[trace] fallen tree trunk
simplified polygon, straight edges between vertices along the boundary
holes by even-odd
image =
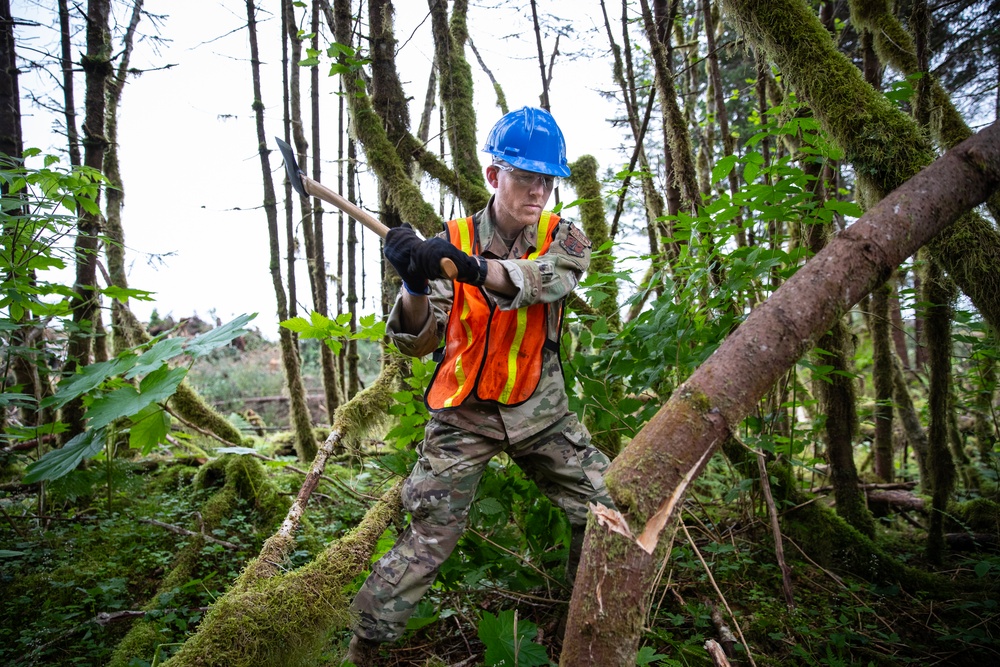
[[[692,480],[700,473],[714,451],[742,421],[774,382],[803,355],[839,316],[889,277],[894,268],[963,214],[984,201],[1000,184],[1000,126],[994,124],[940,158],[892,193],[832,241],[760,306],[675,393],[612,464],[607,477],[608,488],[620,512],[596,510],[588,525],[584,551],[570,607],[560,665],[633,665],[655,571],[657,545]]]

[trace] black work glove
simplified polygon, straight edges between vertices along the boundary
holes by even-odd
[[[427,292],[428,286],[428,275],[419,269],[419,266],[412,261],[414,250],[420,246],[423,242],[416,234],[409,223],[404,223],[400,226],[390,229],[386,235],[384,246],[384,255],[403,280],[404,287],[412,293],[422,294]]]
[[[411,254],[411,263],[410,268],[421,272],[429,278],[436,279],[447,277],[441,266],[441,260],[445,258],[449,259],[454,263],[457,270],[456,279],[461,282],[479,286],[484,284],[487,272],[486,260],[477,256],[470,256],[441,237],[434,237],[421,243]]]

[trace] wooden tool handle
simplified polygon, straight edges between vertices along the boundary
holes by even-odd
[[[389,228],[374,217],[337,193],[318,182],[309,178],[300,172],[300,176],[305,190],[310,195],[331,204],[360,222],[367,228],[377,234],[384,240]],[[442,272],[450,279],[454,280],[457,276],[457,268],[453,261],[447,258],[442,258],[440,265]]]

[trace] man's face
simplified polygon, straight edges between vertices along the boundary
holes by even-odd
[[[521,170],[504,165],[491,164],[486,170],[487,180],[496,191],[493,213],[497,220],[497,224],[503,227],[513,227],[522,228],[537,223],[555,185],[555,177]]]

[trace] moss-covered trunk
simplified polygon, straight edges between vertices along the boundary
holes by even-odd
[[[852,164],[859,182],[877,199],[894,190],[934,159],[934,152],[929,140],[915,122],[869,85],[851,61],[840,52],[810,6],[802,0],[723,0],[728,16],[752,45],[762,47],[803,101],[809,105],[822,126],[845,151],[846,160]],[[994,328],[1000,327],[1000,235],[982,216],[968,212],[937,235],[929,247],[933,256]]]
[[[982,201],[1000,184],[1000,127],[994,125],[946,155],[891,194],[833,240],[756,309],[688,379],[612,463],[606,482],[620,512],[608,512],[603,523],[594,518],[588,524],[585,552],[574,586],[561,661],[563,665],[600,664],[604,667],[632,666],[642,628],[643,606],[656,561],[652,556],[692,480],[700,473],[711,454],[754,408],[762,396],[845,311],[887,278],[896,267],[945,226]]]
[[[874,415],[875,429],[873,450],[874,454],[874,470],[877,477],[886,482],[892,482],[894,478],[893,453],[893,353],[890,345],[889,324],[889,297],[892,287],[890,281],[873,291],[871,300],[872,308],[869,330],[873,343],[873,381],[875,397]]]
[[[941,564],[945,550],[944,533],[944,520],[948,499],[954,487],[955,467],[949,448],[949,436],[951,381],[951,330],[953,287],[934,262],[926,262],[922,300],[927,304],[925,318],[930,365],[930,378],[928,396],[929,425],[928,434],[928,466],[931,477],[929,486],[932,493],[932,505],[928,530],[927,555],[931,563]]]
[[[264,129],[264,104],[262,100],[260,76],[260,60],[257,38],[254,0],[247,0],[246,4],[251,55],[251,66],[253,89],[253,105],[264,194],[263,204],[267,221],[270,246],[270,271],[277,304],[277,313],[280,320],[288,319],[287,299],[281,276],[276,198],[268,155],[269,151]],[[317,446],[312,429],[312,419],[307,405],[304,386],[302,380],[299,354],[290,330],[280,326],[279,337],[283,367],[290,399],[290,408],[293,426],[296,436],[296,450],[298,458],[303,461],[311,461],[315,455]]]

